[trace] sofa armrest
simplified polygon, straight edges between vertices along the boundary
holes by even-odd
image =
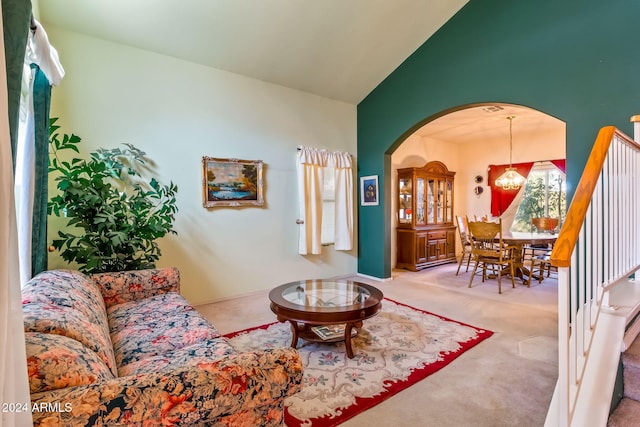
[[[126,376],[92,384],[40,393],[32,395],[32,407],[38,408],[33,414],[34,426],[45,425],[140,425],[144,419],[144,425],[206,425],[219,418],[233,418],[235,414],[242,414],[245,422],[255,414],[276,418],[265,424],[276,424],[282,420],[282,399],[299,391],[302,386],[303,368],[299,353],[293,348],[278,348],[258,352],[238,353],[210,362],[147,374]]]
[[[150,297],[156,295],[171,292],[180,292],[180,275],[177,267],[168,268],[124,271],[95,274],[91,276],[93,280],[99,287],[104,299],[107,308],[114,305]]]

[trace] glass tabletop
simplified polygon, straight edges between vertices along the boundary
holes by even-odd
[[[367,300],[370,296],[369,290],[355,283],[346,281],[309,280],[307,281],[293,284],[282,291],[282,297],[288,302],[299,305],[309,307],[342,307],[361,304]]]

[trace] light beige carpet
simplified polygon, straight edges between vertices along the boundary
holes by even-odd
[[[557,377],[557,281],[548,279],[529,288],[518,281],[515,290],[503,283],[503,295],[498,294],[496,280],[489,280],[483,284],[477,277],[472,288],[467,288],[470,272],[455,276],[456,264],[450,264],[414,273],[402,270],[393,270],[393,280],[381,282],[358,276],[348,277],[379,287],[387,297],[433,313],[494,331],[494,335],[458,358],[447,367],[397,394],[389,399],[345,422],[341,426],[488,426],[543,426]],[[268,290],[233,299],[197,307],[223,334],[275,321],[275,315],[269,310]],[[281,283],[264,284],[274,288]]]
[[[368,320],[352,340],[354,355],[351,359],[347,358],[344,342],[309,342],[302,339],[298,346],[304,368],[303,387],[301,391],[285,399],[285,422],[288,427],[332,427],[340,424],[432,374],[447,367],[454,360],[492,335],[491,331],[477,328],[385,298],[379,313]],[[289,323],[276,322],[256,328],[227,335],[233,347],[240,351],[254,351],[258,349],[286,346],[290,344],[292,335]]]

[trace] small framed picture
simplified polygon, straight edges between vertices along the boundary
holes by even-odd
[[[361,206],[374,206],[379,204],[378,177],[376,174],[371,176],[365,176],[360,178],[361,189]]]
[[[203,156],[202,160],[203,174],[203,207],[232,206],[236,207],[247,205],[260,206],[264,205],[262,168],[263,170],[263,161],[215,158]]]

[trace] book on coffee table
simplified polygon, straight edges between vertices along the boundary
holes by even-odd
[[[314,326],[310,329],[319,337],[324,340],[339,338],[343,338],[345,330],[345,324],[338,324],[334,325],[324,325]],[[350,335],[355,336],[357,333],[357,329],[353,328]]]

